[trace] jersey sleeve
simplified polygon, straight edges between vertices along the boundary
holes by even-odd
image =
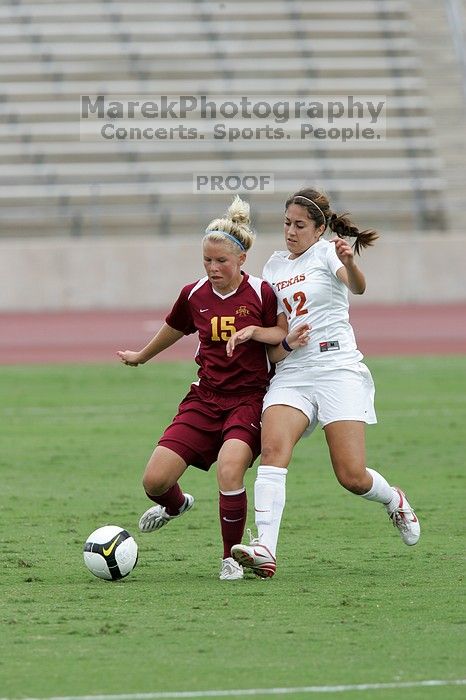
[[[276,250],[274,253],[265,265],[263,269],[262,276],[263,280],[268,283],[273,291],[272,280],[272,266],[271,262],[277,254]],[[277,301],[277,314],[284,313],[286,316],[287,312],[282,304],[280,299],[276,297]],[[275,323],[271,325],[277,325]]]
[[[263,269],[262,274],[263,281],[264,280],[270,284],[271,284],[270,277],[270,260],[264,265]]]
[[[335,251],[335,245],[331,242],[327,250],[327,263],[329,267],[331,272],[336,276],[337,270],[343,267],[343,263],[341,261],[338,257]]]
[[[168,315],[166,316],[165,321],[170,327],[181,332],[185,335],[194,334],[197,330],[193,320],[188,298],[192,285],[188,285],[182,289],[179,296]]]
[[[262,285],[262,321],[264,327],[272,327],[276,325],[277,321],[277,315],[278,311],[277,306],[277,299],[273,290],[269,283],[263,280]]]

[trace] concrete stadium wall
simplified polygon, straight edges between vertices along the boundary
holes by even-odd
[[[200,241],[191,236],[163,239],[150,237],[86,239],[13,239],[0,241],[0,311],[52,311],[98,309],[163,309],[169,307],[183,285],[202,277],[203,271]],[[369,283],[364,297],[353,297],[354,303],[453,302],[466,302],[466,238],[460,234],[418,234],[404,235],[390,234],[378,240],[374,248],[364,251],[360,263]],[[273,250],[284,248],[281,236],[264,236],[257,239],[244,269],[259,276],[263,265]]]

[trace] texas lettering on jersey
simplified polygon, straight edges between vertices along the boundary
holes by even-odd
[[[291,352],[283,361],[283,367],[296,369],[297,376],[302,370],[303,362],[321,366],[344,365],[360,361],[362,355],[357,348],[352,328],[349,322],[348,288],[338,277],[337,272],[343,265],[336,254],[334,243],[322,239],[296,258],[290,258],[289,251],[276,251],[271,257],[264,267],[263,276],[273,287],[276,292],[280,310],[285,314],[291,331],[303,323],[308,323],[311,328],[308,345]]]
[[[306,280],[306,275],[304,274],[300,274],[298,275],[297,275],[292,278],[274,283],[276,287],[277,291],[279,291],[285,288]]]

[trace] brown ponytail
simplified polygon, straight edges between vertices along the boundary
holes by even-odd
[[[343,238],[347,237],[356,239],[353,245],[354,250],[356,254],[360,255],[361,249],[373,245],[376,239],[379,237],[377,232],[373,229],[368,229],[361,231],[353,224],[346,213],[338,215],[332,212],[327,222],[329,229],[335,233],[338,237]]]
[[[373,229],[368,229],[361,231],[354,225],[346,213],[338,215],[331,211],[328,197],[322,192],[310,188],[306,188],[297,192],[287,199],[285,206],[285,210],[292,204],[296,204],[305,208],[310,219],[314,221],[317,227],[324,225],[324,231],[327,227],[340,238],[356,238],[353,246],[355,253],[359,255],[362,248],[372,245],[379,236],[377,232]]]

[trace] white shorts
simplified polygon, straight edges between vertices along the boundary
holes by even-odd
[[[303,370],[297,384],[293,384],[290,373],[278,373],[272,378],[269,389],[264,398],[263,411],[273,405],[288,405],[301,411],[310,421],[304,435],[310,435],[319,423],[323,428],[330,423],[343,420],[361,421],[371,425],[377,422],[374,404],[375,389],[371,373],[364,363],[357,363],[346,367],[327,369],[314,368],[310,370]],[[302,377],[307,375],[309,381],[304,385]]]

